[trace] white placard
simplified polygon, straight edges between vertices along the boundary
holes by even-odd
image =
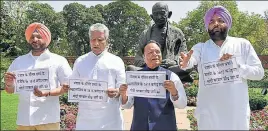
[[[47,68],[43,68],[41,69],[24,70],[16,71],[14,72],[16,77],[15,82],[15,93],[18,93],[24,91],[33,91],[35,87],[41,90],[49,90],[51,89],[49,79],[49,69]]]
[[[106,92],[108,88],[108,83],[103,81],[97,81],[81,79],[69,79],[70,88],[68,92],[68,102],[69,102],[89,101],[106,102],[108,101],[108,96]]]
[[[164,82],[166,79],[166,72],[164,71],[127,71],[126,74],[127,86],[128,84],[127,95],[130,96],[145,97],[152,98],[166,98],[166,90],[164,87]]]
[[[202,67],[203,72],[204,84],[207,87],[221,85],[228,83],[241,83],[242,81],[241,77],[240,76],[239,69],[235,57],[232,57],[234,58],[228,60],[204,63]]]

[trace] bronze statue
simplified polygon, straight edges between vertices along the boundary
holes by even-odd
[[[168,20],[171,16],[173,11],[169,11],[168,6],[168,5],[162,2],[158,2],[152,6],[152,13],[150,16],[154,22],[154,24],[150,26],[145,30],[142,33],[139,40],[139,44],[138,51],[135,57],[135,60],[134,65],[127,66],[127,70],[138,70],[145,65],[142,54],[142,46],[148,42],[148,41],[153,40],[157,41],[161,45],[161,49],[163,60],[161,66],[170,70],[177,74],[180,78],[182,82],[192,82],[192,78],[190,76],[188,71],[182,71],[178,65],[178,61],[179,53],[182,52],[187,52],[187,50],[186,41],[183,33],[180,29],[173,26],[171,24]]]

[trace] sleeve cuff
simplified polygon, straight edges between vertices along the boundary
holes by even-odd
[[[178,93],[178,91],[177,91],[177,96],[178,96],[177,100],[174,100],[172,95],[170,94],[170,99],[172,102],[177,102],[179,100],[179,98],[180,97]],[[177,89],[176,89],[177,90]]]
[[[128,99],[126,103],[124,104],[122,104],[122,98],[120,95],[119,99],[121,107],[121,108],[126,109],[130,109],[132,107],[133,103],[133,98],[128,96]],[[131,100],[130,101],[130,99],[131,99]]]

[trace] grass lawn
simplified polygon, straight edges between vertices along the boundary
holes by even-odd
[[[1,92],[1,130],[16,130],[17,126],[16,124],[17,114],[18,97],[18,95],[14,94],[7,94],[3,89]]]

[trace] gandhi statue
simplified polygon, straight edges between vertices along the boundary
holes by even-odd
[[[145,63],[143,58],[142,49],[143,45],[147,43],[148,41],[153,40],[157,41],[161,46],[162,57],[163,59],[161,66],[170,70],[177,74],[180,78],[182,82],[191,82],[193,81],[189,74],[189,71],[182,71],[178,65],[178,61],[179,53],[182,52],[187,52],[187,50],[186,41],[183,33],[180,29],[173,26],[171,24],[168,20],[171,16],[173,11],[169,11],[168,6],[168,5],[162,2],[158,2],[152,6],[152,13],[150,16],[154,22],[154,24],[150,26],[145,30],[144,30],[140,36],[139,41],[139,45],[135,59],[134,65],[130,65],[125,69],[131,71],[135,71],[141,69],[141,67],[145,66]]]

